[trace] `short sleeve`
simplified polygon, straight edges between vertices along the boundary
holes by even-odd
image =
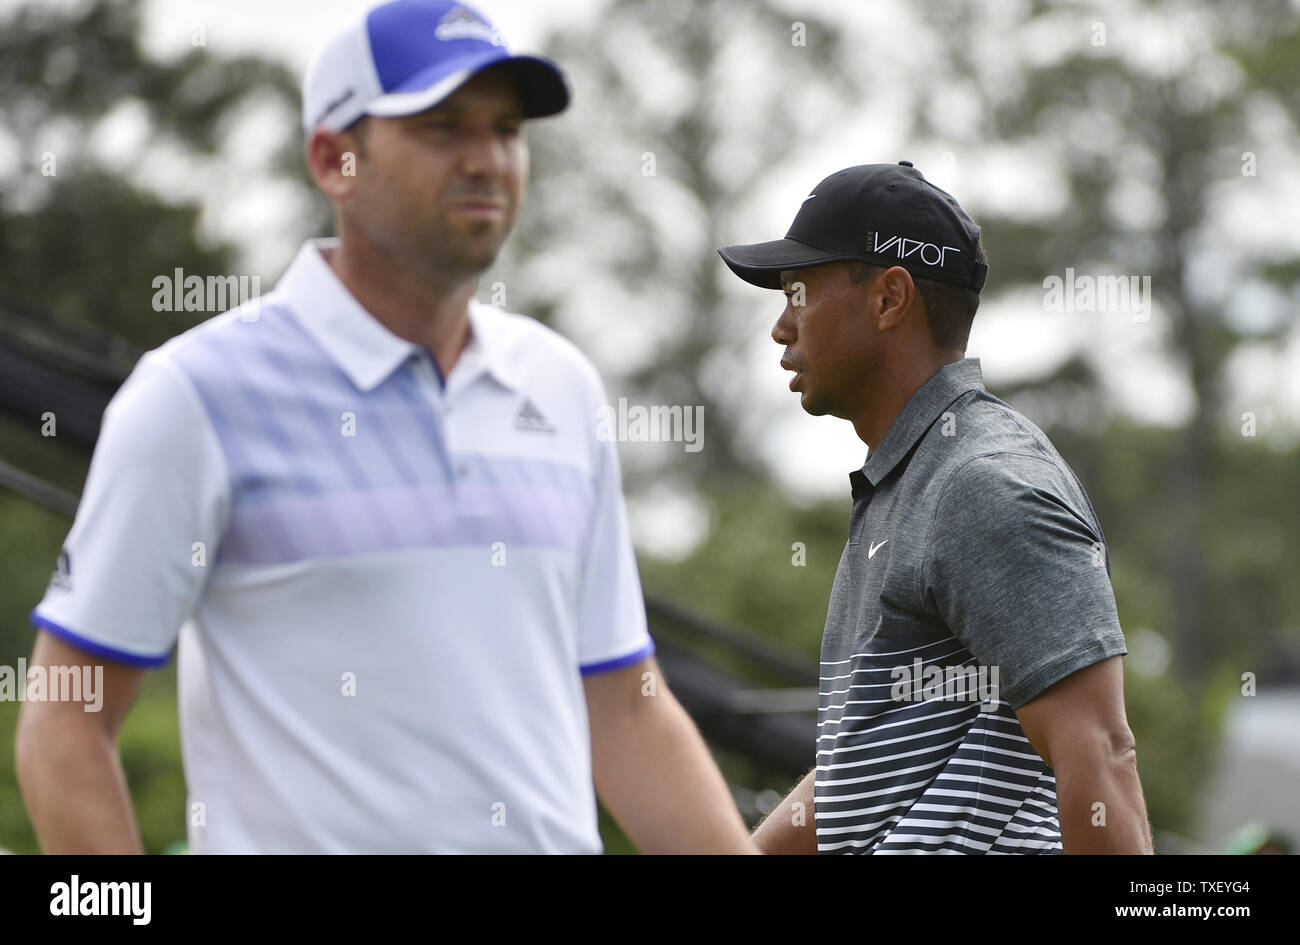
[[[32,613],[33,624],[97,656],[148,668],[166,663],[181,626],[194,610],[215,560],[228,506],[227,478],[222,453],[205,414],[189,382],[158,352],[146,354],[106,408],[80,505],[45,596]]]
[[[982,665],[997,668],[1000,697],[1016,709],[1071,673],[1107,658],[1127,653],[1109,577],[1108,553],[1086,498],[1069,473],[1048,459],[1020,454],[998,454],[975,458],[961,467],[943,489],[922,565],[926,609],[935,612]]]
[[[615,669],[634,664],[654,653],[654,644],[648,633],[644,601],[621,488],[621,477],[616,445],[612,440],[595,438],[595,510],[582,568],[578,605],[578,650],[580,669],[583,675]]]

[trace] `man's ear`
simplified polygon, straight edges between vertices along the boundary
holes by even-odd
[[[911,310],[917,297],[916,286],[909,271],[899,266],[893,266],[878,275],[877,280],[875,315],[878,329],[882,331],[892,330],[902,324]]]
[[[358,143],[350,130],[336,133],[323,129],[316,129],[305,145],[307,165],[312,178],[320,190],[334,202],[343,199],[351,194],[355,187],[358,159]]]

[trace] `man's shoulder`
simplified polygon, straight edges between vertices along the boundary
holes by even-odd
[[[946,431],[942,416],[928,435],[932,484],[937,490],[941,505],[974,504],[984,508],[986,514],[994,515],[1000,510],[1014,510],[1014,497],[1035,494],[1063,502],[1086,518],[1092,518],[1091,507],[1079,479],[1039,426],[1005,402],[983,391],[974,391],[952,412]]]
[[[972,455],[1002,450],[1015,451],[1054,453],[1047,435],[1032,421],[1009,404],[984,390],[969,391],[954,407],[954,423],[957,428],[957,439]]]
[[[981,389],[964,395],[936,420],[924,439],[923,450],[933,476],[946,482],[957,477],[986,477],[992,473],[995,478],[1004,478],[1015,471],[1032,475],[1042,475],[1053,468],[1068,472],[1069,468],[1046,434],[1033,422],[1002,400]]]
[[[137,464],[143,469],[162,461],[162,468],[170,468],[162,458],[179,454],[180,444],[206,442],[211,428],[209,415],[192,379],[173,357],[173,352],[179,349],[177,337],[141,355],[126,379],[114,393],[105,409],[96,448],[97,457],[106,441],[112,443],[111,455],[118,461],[147,458],[149,463]]]
[[[156,348],[146,353],[145,357],[157,362],[165,362],[191,377],[197,372],[222,371],[222,363],[229,369],[229,359],[245,355],[260,344],[267,343],[277,327],[287,327],[291,318],[290,308],[277,295],[271,294],[250,301],[212,317],[171,338]]]

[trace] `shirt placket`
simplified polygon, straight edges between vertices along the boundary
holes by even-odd
[[[445,392],[430,354],[425,349],[415,353],[415,370],[418,386],[428,402],[437,437],[438,463],[444,479],[453,497],[458,497],[458,483],[465,477],[462,463],[456,463],[449,436],[448,405]],[[458,475],[458,465],[463,469]]]
[[[469,457],[458,455],[452,433],[454,425],[451,418],[464,399],[472,395],[472,390],[487,370],[481,350],[472,338],[443,383],[439,384],[436,373],[433,378],[439,413],[438,417],[450,487],[461,513],[473,515],[482,513],[473,500],[473,492],[470,488],[475,478]],[[434,366],[430,358],[430,370]]]
[[[860,471],[853,471],[850,475],[853,503],[853,508],[850,521],[850,536],[854,544],[860,543],[866,517],[875,489],[865,474]]]

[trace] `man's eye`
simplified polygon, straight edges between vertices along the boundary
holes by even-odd
[[[507,123],[498,126],[498,133],[504,136],[509,137],[519,136],[522,126],[518,123]]]

